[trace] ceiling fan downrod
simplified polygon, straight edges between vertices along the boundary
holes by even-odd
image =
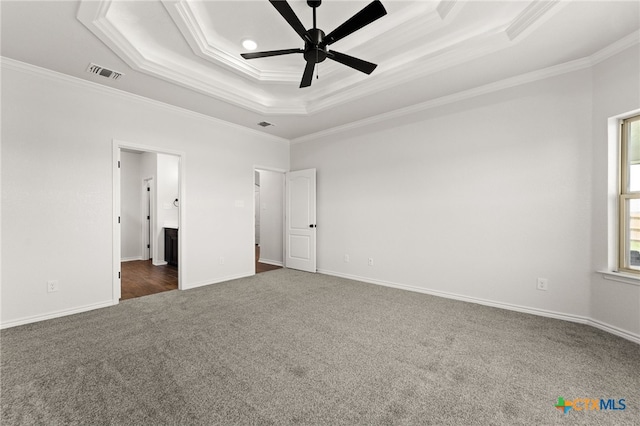
[[[313,26],[314,30],[317,26],[316,23],[316,8],[320,6],[322,2],[321,0],[307,0],[307,5],[313,9]]]
[[[308,40],[305,44],[304,57],[307,62],[312,61],[318,63],[322,62],[327,58],[328,50],[327,46],[323,44],[325,33],[321,30],[317,28],[316,19],[316,8],[320,6],[322,2],[321,0],[307,0],[307,4],[313,9],[313,28],[307,31]]]

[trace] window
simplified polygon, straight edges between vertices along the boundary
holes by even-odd
[[[620,213],[619,260],[619,268],[625,271],[640,274],[640,114],[623,120],[621,130],[621,153],[619,209]]]

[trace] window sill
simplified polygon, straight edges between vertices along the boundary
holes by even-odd
[[[630,274],[632,273],[608,271],[602,270],[597,272],[602,274],[603,278],[607,280],[615,281],[624,283],[632,285],[640,286],[640,275]]]

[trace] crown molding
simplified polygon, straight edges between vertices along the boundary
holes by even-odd
[[[343,89],[339,93],[318,101],[310,101],[307,107],[309,114],[317,113],[345,103],[355,99],[365,97],[426,76],[489,54],[507,47],[508,39],[504,36],[503,27],[482,35],[471,35],[462,40],[457,39],[435,52],[431,51],[429,55],[420,59],[429,59],[420,61],[415,56],[428,49],[417,48],[407,54],[407,58],[403,62],[394,64],[375,76],[370,76],[367,85],[355,85]],[[413,67],[401,70],[402,66],[408,62],[415,63]]]
[[[441,0],[436,8],[438,14],[443,21],[449,21],[455,17],[458,12],[463,6],[463,2],[458,0]]]
[[[187,42],[190,46],[194,54],[204,59],[223,66],[241,76],[250,78],[257,81],[283,83],[298,82],[300,78],[299,73],[289,72],[266,71],[258,69],[239,56],[234,56],[212,44],[205,34],[202,24],[202,20],[189,2],[182,0],[162,0],[162,3]],[[224,45],[224,41],[215,32],[209,36],[217,38],[217,44]]]
[[[594,54],[590,56],[592,65],[595,65],[619,53],[640,43],[640,30],[636,30],[636,31],[604,48]]]
[[[453,94],[434,99],[418,104],[388,112],[322,131],[300,137],[291,140],[292,145],[309,142],[325,137],[392,120],[431,109],[455,103],[483,95],[518,86],[591,67],[592,63],[589,58],[581,59],[531,72]]]
[[[510,40],[513,41],[521,36],[524,37],[532,32],[535,28],[543,23],[543,17],[548,17],[550,11],[561,3],[560,0],[535,0],[528,5],[509,25],[505,31]],[[568,2],[565,0],[564,5]]]
[[[308,116],[378,92],[509,47],[515,32],[519,35],[531,28],[557,4],[559,0],[543,1],[535,0],[508,25],[503,24],[488,30],[477,24],[424,44],[425,35],[441,30],[464,8],[466,2],[458,0],[442,0],[437,3],[417,2],[403,8],[373,28],[363,28],[361,38],[341,41],[340,50],[349,50],[362,44],[364,39],[375,42],[376,50],[369,52],[375,61],[377,55],[380,65],[375,74],[365,77],[329,61],[322,68],[325,84],[311,88],[300,94],[277,98],[271,96],[256,83],[290,84],[299,80],[299,73],[279,72],[261,70],[225,51],[225,39],[219,39],[221,46],[213,46],[210,39],[216,29],[206,29],[196,7],[187,0],[161,0],[162,4],[189,46],[194,55],[213,64],[211,68],[200,62],[178,55],[162,57],[143,45],[135,45],[108,15],[110,7],[118,3],[111,0],[86,1],[81,1],[77,18],[133,69],[266,116],[279,115],[291,115]],[[400,41],[407,46],[416,46],[398,56],[393,49]],[[234,79],[229,73],[247,81]]]
[[[173,113],[178,113],[186,117],[206,121],[211,123],[247,133],[274,141],[289,144],[290,142],[288,139],[273,135],[257,130],[230,122],[191,110],[124,91],[119,89],[47,69],[6,57],[0,56],[0,68],[48,79],[54,81],[63,83],[96,93],[116,97],[128,101],[136,102]]]
[[[82,1],[78,10],[77,19],[121,58],[126,63],[135,70],[188,88],[263,115],[272,114],[307,115],[306,106],[301,101],[289,100],[282,102],[274,103],[273,99],[263,99],[256,95],[256,91],[233,84],[225,85],[223,75],[213,76],[209,68],[206,75],[193,71],[201,66],[183,58],[180,64],[155,56],[141,52],[129,41],[107,17],[107,13],[113,2],[109,0],[99,1]]]

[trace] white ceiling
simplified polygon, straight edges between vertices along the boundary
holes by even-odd
[[[510,78],[587,58],[625,37],[635,42],[640,26],[640,1],[490,1],[434,0],[412,1],[381,0],[389,14],[329,47],[334,50],[378,64],[378,68],[369,76],[328,59],[317,66],[318,77],[309,88],[298,89],[305,63],[301,54],[248,60],[241,58],[243,39],[255,39],[259,51],[305,47],[302,40],[267,0],[235,1],[149,0],[144,1],[1,1],[2,56],[99,83],[289,139],[301,137],[410,106],[427,103]],[[366,1],[325,0],[317,11],[317,26],[328,33],[370,2]],[[306,28],[312,27],[312,11],[303,0],[288,1]],[[91,62],[124,74],[119,80],[112,80],[85,72]],[[276,124],[263,129],[256,124],[262,120]]]

